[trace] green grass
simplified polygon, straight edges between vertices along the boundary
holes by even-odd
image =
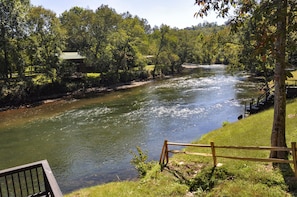
[[[138,181],[129,181],[109,183],[104,185],[96,186],[80,190],[76,192],[66,195],[67,196],[105,196],[126,197],[134,196],[132,197],[153,196],[182,196],[187,190],[187,186],[177,183],[172,176],[164,176],[160,171],[159,165],[155,165],[155,167],[150,171],[146,177]]]
[[[32,80],[35,85],[42,85],[51,83],[52,80],[50,78],[43,74],[39,74],[35,76]]]
[[[99,78],[100,77],[100,73],[87,73],[87,77],[92,78]]]
[[[296,196],[297,182],[292,173],[292,166],[283,170],[274,167],[269,163],[231,160],[218,158],[218,162],[222,164],[222,167],[213,168],[212,158],[207,157],[179,154],[171,156],[168,166],[161,173],[159,165],[155,165],[153,169],[147,173],[144,178],[134,181],[115,182],[83,189],[67,195],[68,197],[73,196],[184,196],[188,195],[201,196]],[[233,123],[225,124],[223,127],[208,133],[192,143],[207,144],[214,141],[216,145],[260,146],[269,146],[273,115],[273,110],[271,109]],[[288,147],[292,141],[297,141],[297,100],[290,100],[287,105],[286,136]],[[216,154],[250,157],[268,158],[270,152],[266,151],[228,150],[229,151],[218,150]],[[210,150],[202,149],[192,148],[187,148],[187,151],[206,152]]]
[[[287,78],[286,83],[288,85],[295,85],[296,87],[297,83],[297,80],[296,82],[297,78],[297,71],[294,71],[290,73],[294,76],[291,78]]]
[[[291,72],[293,76],[292,78],[288,78],[291,79],[297,80],[297,71],[292,71],[294,72]]]
[[[156,65],[147,65],[146,67],[145,65],[145,70],[149,71],[153,71],[155,66]]]

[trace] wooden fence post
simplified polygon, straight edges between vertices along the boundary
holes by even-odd
[[[217,164],[217,160],[215,150],[214,142],[211,142],[211,149],[213,158],[214,166],[215,168]]]
[[[166,139],[164,143],[165,149],[165,155],[166,159],[166,163],[167,165],[169,161],[169,157],[168,146],[168,142]]]
[[[296,142],[291,142],[292,154],[293,158],[294,170],[295,176],[297,179],[297,160],[296,156],[297,158],[296,151]]]
[[[168,146],[167,142],[169,141],[165,140],[162,148],[162,152],[161,152],[159,164],[163,167],[162,168],[167,164],[169,159],[168,152]],[[166,164],[165,162],[166,159]]]

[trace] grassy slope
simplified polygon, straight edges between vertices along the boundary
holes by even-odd
[[[158,164],[148,173],[146,177],[137,181],[127,181],[110,183],[80,190],[67,195],[68,196],[150,196],[296,196],[297,186],[297,181],[293,177],[291,169],[286,166],[284,170],[276,169],[269,163],[263,163],[221,159],[217,161],[223,165],[215,169],[212,168],[212,162],[211,158],[198,156],[180,155],[174,155],[170,160],[168,167],[161,172]],[[259,146],[269,146],[273,115],[273,109],[268,110],[233,123],[211,132],[203,136],[198,140],[192,143],[207,144],[213,141],[217,145]],[[289,100],[287,106],[286,132],[287,144],[290,147],[290,143],[297,140],[297,100]],[[268,151],[245,151],[241,150],[233,151],[220,150],[217,154],[266,158],[270,155]],[[209,151],[198,149],[197,152]],[[193,151],[193,147],[186,150]],[[191,188],[196,191],[190,193]]]

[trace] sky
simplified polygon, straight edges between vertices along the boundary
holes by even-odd
[[[31,0],[31,4],[35,6],[41,6],[47,9],[54,11],[58,16],[65,11],[70,9],[75,6],[95,10],[102,5],[107,5],[111,8],[115,9],[118,14],[128,12],[134,16],[136,15],[141,18],[147,19],[147,20],[151,27],[158,26],[162,24],[166,24],[173,28],[176,27],[181,29],[187,27],[192,27],[204,22],[215,22],[219,25],[223,24],[227,19],[217,18],[215,13],[209,15],[209,17],[199,18],[194,17],[195,12],[199,9],[197,5],[194,5],[195,0],[128,0]]]

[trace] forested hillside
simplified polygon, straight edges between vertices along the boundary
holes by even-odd
[[[106,86],[121,83],[125,83],[135,80],[143,80],[176,74],[182,72],[181,65],[185,63],[204,64],[212,64],[216,63],[229,65],[230,70],[243,70],[264,76],[268,79],[272,73],[274,63],[270,56],[269,51],[262,51],[263,47],[269,40],[259,38],[269,38],[269,34],[259,21],[247,21],[239,28],[235,32],[230,24],[219,26],[214,23],[205,23],[183,29],[172,28],[165,24],[158,27],[151,27],[147,20],[128,12],[124,13],[118,13],[107,5],[100,6],[95,11],[78,7],[74,7],[58,16],[52,11],[45,8],[32,6],[29,1],[13,0],[9,1],[0,1],[0,16],[1,20],[0,29],[0,81],[1,85],[0,106],[17,106],[21,104],[34,102],[45,98],[59,96],[83,88]],[[83,57],[84,72],[78,69],[77,61],[66,61],[61,58],[61,54],[66,51],[76,52]],[[289,38],[291,45],[287,52],[289,61],[296,65],[296,48],[297,39],[296,34],[292,33]]]

